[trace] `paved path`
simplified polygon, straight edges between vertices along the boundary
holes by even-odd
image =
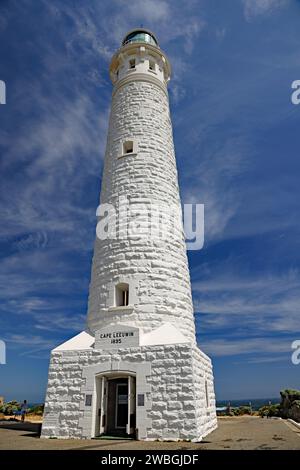
[[[188,449],[192,450],[219,449],[265,449],[300,450],[300,429],[284,420],[264,419],[253,417],[241,417],[237,418],[219,418],[219,428],[204,439],[202,443],[176,442],[149,442],[122,440],[78,440],[40,439],[37,434],[38,425],[29,423],[10,423],[0,424],[0,449],[26,449],[39,450],[43,449],[68,450],[72,449],[103,450],[181,450]]]

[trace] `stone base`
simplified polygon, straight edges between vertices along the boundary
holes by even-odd
[[[136,397],[136,435],[139,440],[184,440],[199,441],[216,428],[217,424],[211,360],[198,348],[190,343],[183,343],[171,345],[143,346],[109,350],[75,350],[53,351],[51,357],[45,411],[41,437],[46,438],[54,437],[61,438],[92,438],[99,434],[98,418],[97,381],[99,377],[129,373],[136,381],[136,396],[144,396],[144,404],[139,403]]]

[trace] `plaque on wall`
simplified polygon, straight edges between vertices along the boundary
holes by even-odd
[[[145,395],[143,394],[138,394],[138,406],[144,406],[145,404]]]
[[[85,397],[85,406],[91,406],[92,404],[92,396],[91,394],[87,394]]]
[[[139,346],[140,342],[139,333],[139,328],[133,327],[122,324],[118,324],[105,327],[95,332],[95,349],[107,349],[124,348],[135,347]]]

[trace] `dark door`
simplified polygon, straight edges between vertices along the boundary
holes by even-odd
[[[128,383],[117,383],[116,398],[116,428],[119,429],[124,428],[126,431],[126,427],[128,420]]]
[[[108,384],[107,421],[107,434],[116,435],[126,435],[126,427],[128,419],[128,378],[120,378],[118,379],[112,379],[108,380]]]

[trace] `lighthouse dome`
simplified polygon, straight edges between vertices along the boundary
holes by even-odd
[[[155,46],[158,47],[158,42],[154,34],[150,31],[146,29],[140,28],[139,29],[135,29],[128,32],[122,42],[123,46],[127,44],[136,42],[147,43]]]

